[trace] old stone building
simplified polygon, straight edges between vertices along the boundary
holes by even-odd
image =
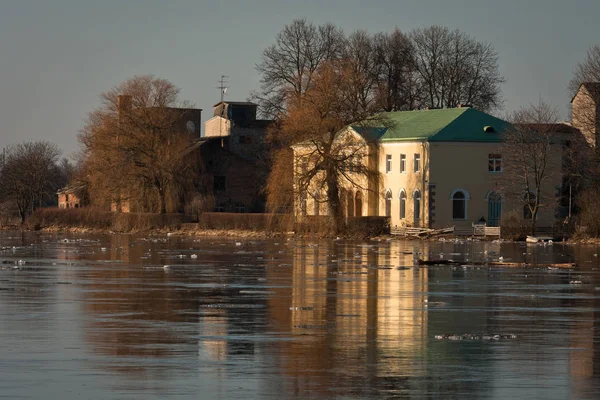
[[[266,143],[267,128],[273,121],[257,119],[257,104],[249,102],[223,101],[214,105],[213,117],[205,122],[205,134],[201,140],[200,155],[212,188],[215,201],[215,211],[222,212],[263,212],[265,208],[265,203],[262,191],[268,174],[267,163],[268,150]]]
[[[88,205],[88,200],[87,189],[84,183],[80,182],[72,182],[61,189],[57,192],[58,200],[58,207],[63,209],[74,208],[80,208]]]
[[[598,147],[598,143],[600,131],[600,82],[585,82],[580,85],[579,89],[571,101],[572,111],[572,122],[573,126],[580,130],[590,145],[594,147]]]

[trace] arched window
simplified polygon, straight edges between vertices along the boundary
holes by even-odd
[[[466,219],[466,197],[463,192],[459,192],[454,193],[452,198],[453,210],[453,219],[457,219],[462,220]]]
[[[463,189],[456,189],[450,194],[450,199],[452,202],[452,218],[455,220],[463,220],[467,219],[467,201],[471,199],[467,190]]]
[[[385,210],[386,214],[385,214],[387,217],[391,217],[392,196],[391,190],[388,189],[385,196]]]
[[[421,209],[421,195],[419,190],[415,190],[413,194],[413,201],[414,207],[413,211],[414,215],[414,221],[415,225],[419,223],[420,219]]]
[[[399,214],[399,218],[402,219],[406,218],[406,192],[402,189],[400,192],[399,196],[400,208]]]
[[[358,217],[362,216],[362,195],[361,191],[357,191],[356,195],[355,196],[355,215]]]
[[[354,217],[354,197],[352,193],[353,192],[349,190],[347,191],[346,192],[346,198],[347,212],[347,216],[350,217]]]

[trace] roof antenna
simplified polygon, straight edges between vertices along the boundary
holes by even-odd
[[[230,76],[222,75],[221,74],[221,79],[218,81],[219,85],[217,88],[220,90],[220,102],[224,102],[224,97],[227,93],[229,86],[227,86],[227,80]]]

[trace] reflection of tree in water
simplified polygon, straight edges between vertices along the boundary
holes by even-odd
[[[169,358],[198,357],[199,345],[208,349],[213,361],[221,358],[254,353],[254,342],[250,340],[230,340],[229,335],[253,334],[257,330],[264,331],[264,308],[236,307],[236,303],[248,303],[248,299],[241,298],[234,284],[246,279],[232,261],[240,259],[227,252],[200,253],[201,265],[197,267],[190,261],[187,265],[173,255],[190,247],[188,243],[154,243],[137,241],[126,236],[117,236],[112,239],[111,247],[105,255],[125,263],[99,265],[81,274],[88,284],[84,293],[84,308],[89,318],[85,329],[86,339],[91,345],[95,353],[118,358],[109,360],[103,367],[128,375],[165,374],[175,368],[198,368],[195,364],[163,362]],[[198,334],[221,336],[217,339],[198,340]],[[257,276],[263,276],[264,272],[261,267],[254,267],[252,273]],[[164,270],[163,265],[170,262],[172,267]],[[146,261],[141,257],[151,255]],[[226,343],[224,348],[218,343]],[[171,252],[169,259],[164,258]]]

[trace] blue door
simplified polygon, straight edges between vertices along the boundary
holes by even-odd
[[[491,192],[488,196],[488,218],[487,225],[490,226],[495,227],[499,226],[501,221],[502,207],[502,200],[501,195],[494,192]]]

